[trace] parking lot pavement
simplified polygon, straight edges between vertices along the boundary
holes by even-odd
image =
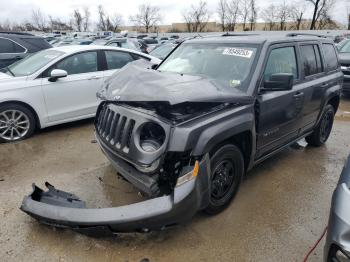
[[[57,230],[41,225],[18,209],[24,195],[31,191],[31,182],[37,182],[41,187],[46,180],[58,187],[75,193],[87,202],[89,207],[99,207],[119,205],[137,201],[141,198],[133,188],[125,182],[117,178],[116,174],[93,141],[92,120],[47,129],[27,140],[12,144],[0,144],[0,261],[7,261],[138,261],[147,258],[151,261],[301,261],[308,249],[318,238],[327,222],[331,196],[346,157],[350,150],[350,142],[349,138],[350,122],[343,118],[337,118],[333,132],[326,146],[319,148],[310,148],[288,149],[253,169],[247,176],[236,198],[226,211],[214,217],[198,214],[191,223],[167,231],[144,234],[125,234],[115,238],[101,239],[90,238],[70,231]],[[322,261],[323,242],[311,257],[309,261]],[[345,111],[350,102],[346,101],[340,108]]]
[[[341,103],[338,111],[336,115],[336,118],[341,120],[344,119],[350,119],[350,97],[348,96],[346,97],[342,97]]]

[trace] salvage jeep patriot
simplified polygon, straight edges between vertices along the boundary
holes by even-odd
[[[319,36],[293,35],[267,37],[255,35],[237,36],[227,34],[222,36],[199,38],[188,40],[181,44],[158,66],[145,65],[143,61],[131,63],[110,78],[98,95],[102,100],[97,112],[95,123],[96,136],[102,150],[120,175],[148,196],[149,200],[126,206],[101,209],[84,209],[84,203],[75,196],[48,185],[49,190],[45,192],[35,186],[33,193],[24,199],[21,209],[46,224],[71,228],[84,233],[142,231],[162,229],[188,220],[200,209],[212,214],[222,211],[230,202],[238,191],[243,175],[256,164],[304,137],[310,145],[319,146],[325,143],[331,132],[334,116],[338,108],[343,78],[332,41]]]

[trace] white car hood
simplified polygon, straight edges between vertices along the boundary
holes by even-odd
[[[1,73],[0,71],[0,80],[7,79],[8,79],[11,78],[9,79],[13,78],[13,77],[5,73]]]

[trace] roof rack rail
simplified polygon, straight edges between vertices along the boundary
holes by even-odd
[[[328,36],[319,34],[305,33],[289,33],[285,35],[288,37],[303,36],[313,36],[323,38],[328,38],[326,37]]]
[[[223,34],[220,36],[225,36],[223,37],[228,36],[255,36],[260,34],[254,33],[233,33],[227,32]]]
[[[0,31],[0,34],[4,34],[17,35],[22,35],[31,36],[35,36],[32,34],[24,32],[20,32],[6,31]]]

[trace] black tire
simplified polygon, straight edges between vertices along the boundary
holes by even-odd
[[[308,144],[312,146],[318,147],[324,144],[328,139],[332,129],[333,125],[335,112],[333,106],[329,104],[325,107],[325,108],[320,121],[316,128],[314,129],[313,133],[305,138]]]
[[[207,214],[213,215],[219,213],[225,209],[229,204],[236,194],[240,186],[241,182],[244,172],[244,161],[243,156],[241,152],[237,146],[231,144],[227,144],[218,149],[211,157],[211,172],[210,177],[209,204],[204,210]]]
[[[35,118],[31,110],[24,106],[20,104],[14,103],[7,103],[0,106],[0,142],[4,143],[5,142],[13,142],[25,139],[31,136],[34,132],[36,127],[36,123]],[[11,116],[13,111],[15,111],[15,118],[18,118],[20,115],[20,113],[24,115],[16,122],[15,122],[17,129],[22,135],[18,135],[18,134],[13,127],[10,127],[8,122],[12,119]],[[13,129],[14,134],[13,139],[11,139],[11,129]],[[11,128],[5,133],[4,133],[9,127]],[[12,122],[11,125],[15,125]],[[19,123],[23,123],[20,126]]]

